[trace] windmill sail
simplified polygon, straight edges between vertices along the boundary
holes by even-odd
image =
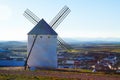
[[[59,12],[52,20],[49,24],[53,29],[56,29],[58,26],[65,18],[70,12],[71,10],[66,6],[64,6]]]
[[[62,49],[69,50],[62,42],[58,40],[58,44]]]
[[[32,12],[28,9],[26,9],[23,14],[27,19],[35,25],[40,21],[40,18],[38,17]]]
[[[70,45],[66,43],[63,39],[58,36],[58,40],[60,43],[61,44],[68,50],[74,49],[70,46]]]

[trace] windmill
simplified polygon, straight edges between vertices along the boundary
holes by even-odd
[[[65,18],[70,12],[70,9],[66,6],[64,6],[60,11],[52,20],[49,24],[49,26],[51,26],[54,31],[58,26]],[[31,22],[35,25],[37,25],[38,24],[40,20],[39,17],[38,17],[32,12],[28,9],[26,9],[23,15]],[[59,37],[57,38],[58,40],[59,45],[65,49],[69,50],[72,48],[61,38]],[[26,68],[28,60],[30,56],[32,50],[36,41],[37,35],[36,35],[34,39],[30,49],[28,53],[28,56],[25,63],[25,68]]]

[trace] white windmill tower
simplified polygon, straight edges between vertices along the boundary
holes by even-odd
[[[56,45],[57,47],[56,42],[56,38],[59,40],[57,40],[59,44],[59,45],[67,49],[69,49],[69,46],[59,37],[57,37],[57,35],[53,29],[57,29],[56,28],[64,19],[70,12],[70,9],[66,6],[64,6],[61,10],[50,23],[49,26],[43,19],[41,20],[33,13],[28,9],[24,12],[24,16],[30,21],[34,24],[36,25],[28,34],[28,56],[25,63],[25,70],[27,65],[30,67],[34,67],[47,68],[57,68],[57,60]],[[50,33],[47,32],[51,31],[50,32]],[[52,31],[52,35],[51,33]]]
[[[30,51],[31,50],[31,46],[32,48],[31,55],[29,57],[27,64],[31,67],[47,68],[57,68],[57,56],[56,52],[57,54],[56,48],[57,50],[57,33],[46,23],[43,19],[41,20],[40,20],[38,24],[28,33],[28,51]]]

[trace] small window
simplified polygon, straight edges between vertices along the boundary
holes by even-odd
[[[35,35],[33,35],[33,38],[35,38]]]
[[[42,38],[42,36],[39,37]]]

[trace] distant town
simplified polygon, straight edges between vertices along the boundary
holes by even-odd
[[[70,51],[65,50],[61,48],[58,45],[58,50],[57,54],[58,60],[58,68],[64,68],[81,69],[86,69],[94,71],[92,72],[101,71],[113,71],[120,72],[120,42],[87,42],[81,42],[73,43],[73,42],[69,45],[71,45],[73,49]],[[0,42],[0,65],[1,67],[12,66],[24,66],[27,55],[27,43],[25,42],[11,41],[8,41],[4,42]]]

